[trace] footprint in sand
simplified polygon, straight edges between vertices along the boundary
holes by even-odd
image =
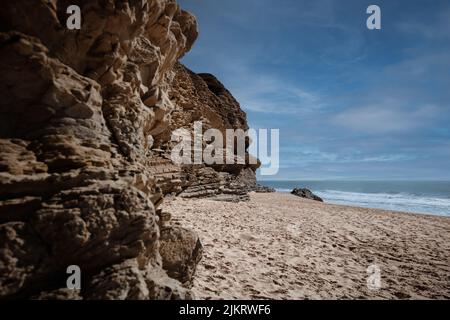
[[[240,234],[240,238],[247,241],[254,241],[258,239],[252,235],[248,234],[247,234],[243,233],[245,234]]]

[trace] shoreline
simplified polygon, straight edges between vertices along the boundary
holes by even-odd
[[[251,193],[249,202],[229,203],[205,199],[192,200],[173,198],[167,201],[164,208],[173,214],[173,222],[197,230],[204,247],[204,256],[198,267],[194,282],[193,291],[198,299],[426,299],[431,298],[450,299],[450,217],[329,204],[303,199],[289,194],[277,193]],[[374,265],[380,269],[381,288],[373,290],[368,287],[368,268]]]
[[[318,188],[306,184],[306,188],[323,199],[325,203],[336,205],[340,205],[389,211],[393,212],[431,215],[436,216],[450,217],[450,198],[435,194],[423,194],[421,195],[410,193],[406,190],[394,192],[372,191],[353,190],[355,191],[336,189],[332,187],[324,187],[329,189],[323,190],[324,186]],[[286,194],[290,194],[294,187],[285,187],[281,188],[270,184],[266,184],[259,182],[263,186],[267,185],[279,193]],[[333,183],[326,181],[312,181],[316,183]],[[379,182],[377,181],[357,181],[362,183],[373,182]],[[396,182],[398,181],[385,181],[388,183]],[[424,181],[420,181],[417,183],[424,183]],[[448,184],[448,181],[441,182]],[[436,181],[426,181],[429,183]],[[291,182],[289,181],[280,181],[283,182]]]
[[[356,205],[346,204],[335,203],[329,202],[325,199],[323,199],[323,204],[328,204],[328,205],[345,207],[363,209],[375,210],[388,212],[398,214],[415,215],[437,217],[449,218],[450,220],[450,215],[438,214],[427,212],[413,212],[390,209],[387,209],[371,207],[365,207]],[[276,190],[275,194],[284,194],[290,195],[292,194],[288,191],[285,192]]]

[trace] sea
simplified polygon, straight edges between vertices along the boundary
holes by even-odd
[[[420,213],[446,216],[450,216],[450,181],[268,181],[259,181],[260,184],[275,188],[278,192],[290,192],[295,188],[308,188],[315,194],[321,197],[327,203],[382,209],[414,213]]]

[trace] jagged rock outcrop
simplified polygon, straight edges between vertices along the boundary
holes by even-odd
[[[259,184],[258,183],[254,191],[258,193],[273,193],[277,190],[271,187]]]
[[[231,94],[216,77],[210,74],[196,74],[177,62],[173,70],[173,77],[168,92],[169,97],[174,106],[168,126],[154,137],[155,148],[166,151],[163,155],[168,159],[173,146],[171,135],[174,130],[184,128],[193,133],[194,122],[201,122],[203,131],[213,128],[219,130],[225,138],[227,129],[237,129],[248,130],[246,115],[241,109],[239,104]],[[248,198],[247,193],[256,186],[255,172],[261,163],[246,152],[245,163],[240,164],[236,162],[232,164],[194,165],[182,166],[180,173],[174,176],[175,185],[180,183],[181,192],[180,196],[188,198],[209,197],[220,200],[231,201],[240,201]],[[229,146],[224,142],[224,155]],[[248,148],[249,142],[247,138],[245,147]],[[173,171],[168,171],[173,175]]]
[[[304,188],[294,188],[292,192],[290,193],[292,194],[299,197],[317,201],[322,202],[323,202],[323,199],[313,193],[312,192],[311,190]]]
[[[176,226],[174,226],[161,228],[161,232],[159,240],[160,244],[159,250],[164,265],[168,271],[168,275],[178,280],[186,286],[190,286],[197,266],[201,258],[202,246],[200,241],[196,233],[190,230]]]
[[[170,224],[170,214],[159,209],[165,194],[171,193],[198,196],[225,194],[230,193],[245,198],[246,189],[255,183],[254,174],[257,164],[224,167],[176,165],[170,161],[170,131],[182,127],[190,128],[192,121],[199,119],[221,130],[228,128],[247,128],[245,116],[232,96],[212,75],[195,75],[177,62],[191,47],[197,36],[197,26],[194,16],[180,9],[174,0],[18,0],[0,2],[0,298],[67,299],[192,299],[189,286],[201,255],[201,245],[194,232]],[[82,29],[70,31],[65,26],[67,6],[79,5],[82,13]],[[82,291],[66,288],[66,267],[77,264],[82,272]]]

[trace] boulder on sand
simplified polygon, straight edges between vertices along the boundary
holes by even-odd
[[[304,198],[318,201],[323,202],[323,199],[316,195],[312,193],[309,189],[303,188],[294,188],[291,194]]]

